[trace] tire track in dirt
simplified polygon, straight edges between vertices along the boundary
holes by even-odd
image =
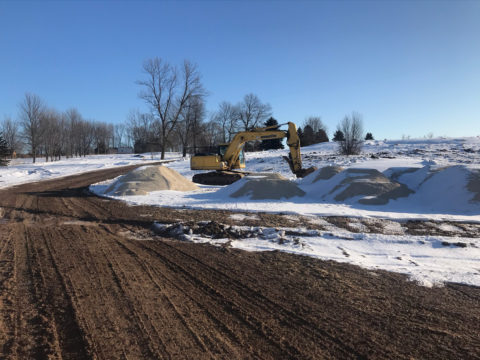
[[[157,242],[152,246],[148,243],[140,243],[140,246],[154,253],[157,257],[162,259],[176,274],[181,273],[195,286],[192,287],[202,289],[205,294],[199,294],[198,299],[211,293],[219,298],[223,308],[236,317],[239,322],[256,332],[261,329],[258,335],[270,341],[272,346],[280,349],[280,354],[296,357],[300,355],[290,342],[303,342],[303,346],[311,346],[320,333],[324,339],[332,342],[337,356],[348,357],[358,357],[358,353],[347,345],[340,342],[329,334],[313,326],[284,307],[281,303],[270,300],[258,291],[254,290],[242,283],[241,279],[231,277],[225,273],[214,268],[178,249],[170,246],[165,242]],[[282,328],[281,323],[295,324],[298,328],[299,337],[289,339],[279,334]],[[173,262],[169,259],[177,259],[179,254],[198,265],[189,269],[182,265],[190,265],[190,261],[179,261]],[[162,248],[161,251],[156,250],[151,247]],[[177,253],[171,256],[170,252]]]
[[[182,324],[205,354],[206,358],[212,358],[214,353],[218,354],[221,353],[235,352],[235,350],[230,344],[232,341],[238,343],[238,337],[228,330],[229,340],[225,341],[225,334],[220,335],[218,328],[225,330],[225,324],[220,322],[203,304],[193,298],[185,288],[176,281],[172,280],[171,276],[167,276],[168,269],[163,266],[159,269],[158,264],[153,264],[143,259],[144,254],[139,254],[138,250],[131,247],[121,241],[117,240],[117,244],[128,254],[134,258],[138,264],[145,272],[158,290],[162,295],[162,299],[166,306],[172,309],[174,314],[173,318]],[[197,312],[201,311],[205,312],[209,320],[214,320],[210,326],[200,323],[189,315],[192,311]],[[179,298],[185,299],[180,303],[174,301]],[[189,300],[187,304],[185,297]],[[238,352],[236,356],[241,356]]]
[[[14,358],[46,358],[55,353],[56,347],[52,345],[54,332],[49,321],[40,291],[42,285],[37,264],[37,259],[33,251],[27,228],[24,224],[18,224],[14,230],[16,233],[24,235],[15,238],[15,273],[16,291],[15,304],[16,316],[14,329],[14,341],[12,354]]]
[[[6,236],[0,239],[0,324],[0,354],[7,354],[11,353],[12,349],[15,330],[15,315],[14,300],[12,296],[15,283],[14,280],[14,251],[11,231],[7,227],[6,225],[0,225],[6,235]]]

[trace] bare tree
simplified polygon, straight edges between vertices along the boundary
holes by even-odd
[[[315,134],[322,130],[326,132],[327,132],[327,128],[323,122],[322,123],[321,117],[317,116],[311,116],[307,118],[306,118],[303,124],[303,127],[310,126]]]
[[[136,152],[143,152],[147,151],[147,144],[151,143],[156,141],[155,134],[155,126],[153,117],[151,114],[147,114],[141,113],[137,110],[132,110],[127,117],[127,123],[126,127],[127,131],[127,135]]]
[[[3,135],[5,141],[8,148],[12,152],[17,152],[21,149],[22,145],[20,138],[19,127],[19,123],[14,121],[9,117],[5,117],[0,126],[0,131]]]
[[[202,124],[201,128],[199,132],[201,136],[198,143],[199,147],[214,148],[220,143],[221,143],[223,138],[222,129],[218,123],[214,121],[209,121],[203,124]]]
[[[63,135],[62,133],[63,127],[61,116],[56,110],[52,109],[45,109],[40,113],[40,125],[42,136],[40,140],[40,145],[47,162],[49,159],[52,161],[58,156],[60,155]]]
[[[85,156],[90,153],[92,145],[94,141],[94,126],[92,122],[86,121],[82,121],[78,123],[78,128],[77,128],[79,139],[79,156]]]
[[[191,121],[191,144],[194,154],[197,150],[197,147],[201,137],[202,137],[201,130],[203,126],[206,113],[204,98],[203,97],[198,99],[194,104]]]
[[[102,122],[96,122],[92,123],[93,135],[94,141],[96,146],[95,151],[96,154],[106,154],[108,150],[110,141],[112,136],[113,127],[109,124]]]
[[[339,145],[340,153],[344,155],[352,155],[359,154],[361,151],[364,136],[363,135],[363,125],[362,120],[360,115],[356,113],[352,113],[351,117],[345,116],[337,128],[344,134],[344,139],[339,141]]]
[[[327,128],[319,116],[311,116],[306,118],[303,124],[303,138],[301,141],[302,146],[307,146],[312,144],[316,144],[322,142],[327,142],[329,141],[327,133]]]
[[[29,146],[33,159],[35,164],[37,152],[40,144],[42,134],[41,131],[40,120],[44,105],[41,99],[36,94],[26,93],[23,102],[19,104],[20,112],[20,122],[23,129],[23,134],[27,143]]]
[[[163,61],[156,56],[155,58],[146,60],[143,65],[143,69],[147,79],[136,82],[144,89],[139,93],[139,97],[147,103],[157,118],[160,126],[161,154],[161,158],[164,159],[166,147],[171,134],[175,128],[183,111],[185,106],[192,97],[206,95],[201,83],[199,73],[196,66],[186,60],[180,70]]]
[[[8,166],[9,162],[8,157],[12,156],[11,155],[11,150],[8,146],[6,141],[3,136],[2,132],[0,132],[0,166]]]
[[[217,122],[221,126],[223,135],[223,143],[230,142],[235,133],[239,131],[239,111],[238,107],[232,105],[231,103],[225,101],[220,103],[218,111],[213,114],[212,120]]]
[[[198,134],[196,132],[198,131],[199,125],[202,122],[205,115],[205,106],[202,97],[193,97],[188,101],[187,105],[182,113],[175,132],[180,143],[181,144],[183,157],[185,157],[187,153],[187,147],[191,144],[196,149],[196,139]]]
[[[119,147],[123,145],[123,141],[125,130],[125,125],[123,124],[115,124],[114,127],[114,131],[116,143],[115,142],[114,147]]]
[[[67,129],[68,133],[66,141],[67,142],[66,149],[67,156],[82,156],[82,124],[84,120],[78,109],[72,108],[66,111],[64,115]]]
[[[258,126],[258,124],[265,122],[272,114],[272,110],[270,104],[263,104],[257,96],[253,94],[248,94],[244,96],[243,102],[238,103],[238,118],[241,124],[242,124],[243,130],[247,131],[250,129]]]

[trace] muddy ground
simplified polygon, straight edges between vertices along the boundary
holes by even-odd
[[[85,190],[88,184],[116,176],[132,168],[125,167],[0,190],[0,291],[0,359],[7,359],[198,359],[371,358],[408,359],[413,358],[464,359],[480,357],[480,288],[451,284],[439,288],[425,288],[408,281],[402,275],[380,271],[368,271],[355,266],[276,252],[250,253],[223,247],[196,244],[160,237],[151,232],[153,220],[163,223],[211,221],[226,224],[277,226],[291,225],[281,215],[261,214],[249,220],[235,221],[228,212],[179,210],[145,207],[130,207],[120,202],[94,197]],[[409,232],[437,231],[435,226],[411,223],[407,228]],[[329,222],[348,227],[348,220],[330,217]],[[471,223],[467,228],[478,231]]]

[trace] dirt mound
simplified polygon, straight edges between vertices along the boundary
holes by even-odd
[[[127,174],[119,178],[106,189],[105,194],[116,196],[143,195],[147,195],[149,192],[163,190],[190,191],[198,189],[198,187],[192,182],[188,180],[174,170],[164,166],[146,166],[134,170]]]
[[[305,192],[298,187],[296,183],[288,180],[279,174],[273,173],[268,173],[264,174],[257,174],[246,177],[229,186],[231,187],[229,196],[234,198],[247,197],[252,200],[261,200],[268,199],[279,200],[283,198],[287,199],[297,196],[304,196]]]
[[[344,170],[345,169],[339,166],[326,166],[320,168],[316,170],[299,181],[299,184],[304,186],[313,184],[321,180],[328,180]]]
[[[320,169],[314,173],[315,175],[313,182],[314,183],[320,180],[327,180],[344,170],[342,167],[336,166],[328,166]]]
[[[315,172],[313,178],[301,183],[303,189],[307,192],[308,196],[328,201],[349,202],[357,202],[361,204],[372,205],[382,205],[387,204],[389,200],[410,195],[413,192],[405,185],[392,180],[377,170],[373,169],[358,169],[356,168],[343,170],[339,167],[324,167]]]
[[[409,189],[405,185],[392,181],[376,169],[348,169],[344,171],[346,175],[345,179],[333,189],[332,193],[339,189],[344,188],[341,192],[335,195],[334,200],[341,201],[360,196],[364,196],[357,201],[362,204],[373,205],[382,205],[388,203],[389,200],[410,195],[413,191]]]

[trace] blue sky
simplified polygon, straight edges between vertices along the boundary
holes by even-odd
[[[363,114],[364,128],[378,138],[421,137],[431,132],[437,136],[480,136],[480,1],[247,1],[143,2],[43,1],[25,2],[0,0],[0,119],[7,116],[17,117],[19,104],[26,92],[33,92],[60,111],[75,106],[86,118],[115,123],[123,122],[131,109],[147,110],[137,95],[140,89],[134,82],[141,79],[143,59],[157,56],[173,64],[179,64],[186,58],[198,65],[205,88],[209,91],[207,109],[214,112],[222,100],[237,103],[246,93],[253,93],[272,106],[275,118],[282,122],[293,121],[300,125],[307,116],[320,115],[331,135],[340,120],[353,111]]]

